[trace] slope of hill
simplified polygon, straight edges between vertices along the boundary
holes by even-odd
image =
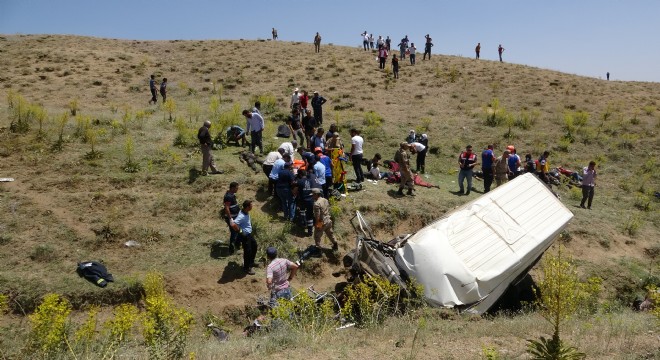
[[[293,87],[317,92],[329,100],[324,107],[324,126],[337,123],[346,144],[350,127],[363,129],[366,157],[378,152],[389,159],[410,128],[429,134],[432,150],[427,161],[427,180],[441,188],[417,190],[418,197],[393,197],[394,188],[381,181],[340,201],[337,228],[343,254],[354,245],[348,220],[358,208],[368,217],[382,239],[413,231],[467,200],[456,195],[456,156],[468,143],[479,149],[493,143],[499,156],[508,144],[515,144],[522,158],[527,152],[537,158],[543,150],[551,150],[550,164],[579,170],[591,160],[598,162],[599,175],[593,211],[579,209],[580,189],[559,188],[563,202],[576,213],[563,241],[585,277],[598,276],[604,280],[604,299],[629,303],[648,283],[657,283],[660,218],[655,192],[659,191],[660,83],[610,82],[519,65],[439,55],[412,66],[401,60],[400,80],[393,79],[390,72],[379,70],[373,53],[354,48],[325,45],[317,55],[312,44],[263,41],[132,41],[49,35],[0,35],[0,95],[7,100],[0,104],[0,177],[14,177],[14,183],[0,183],[0,292],[10,295],[14,312],[33,309],[40,296],[50,291],[66,294],[78,308],[92,303],[111,304],[135,299],[134,284],[149,269],[163,272],[176,302],[198,313],[240,313],[263,292],[263,269],[254,277],[244,277],[239,270],[241,255],[218,259],[209,256],[209,243],[228,237],[226,226],[218,217],[221,198],[232,180],[241,183],[238,199],[255,198],[256,220],[262,231],[260,256],[268,243],[299,249],[313,243],[299,230],[283,224],[275,203],[262,191],[267,180],[238,161],[238,147],[215,151],[216,160],[226,172],[217,176],[199,177],[201,157],[193,139],[202,120],[212,119],[214,133],[232,123],[245,124],[240,112],[260,96],[268,121],[264,143],[272,150],[283,140],[274,138],[276,125],[285,116]],[[111,289],[92,289],[74,273],[76,261],[102,259],[119,280]],[[301,273],[294,286],[330,288],[339,280],[330,275],[341,270],[340,260],[326,257]],[[10,132],[19,96],[46,109],[42,134],[33,119],[26,135]],[[149,105],[148,75],[169,79],[169,95],[176,108]],[[61,150],[54,149],[58,139],[57,119],[75,108],[77,115],[63,126]],[[138,172],[126,172],[128,155]],[[140,247],[123,247],[127,240],[138,240]],[[484,187],[475,181],[475,198]],[[89,157],[92,146],[103,155]]]

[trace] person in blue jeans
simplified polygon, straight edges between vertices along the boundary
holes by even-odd
[[[459,166],[460,168],[458,177],[459,187],[459,194],[464,194],[469,195],[472,188],[473,167],[477,164],[477,159],[476,155],[472,151],[472,146],[467,144],[466,150],[459,155],[458,160]],[[464,180],[467,179],[467,192],[464,191]]]
[[[291,163],[285,163],[283,169],[279,171],[275,190],[281,202],[284,218],[287,220],[294,221],[296,207],[292,189],[295,179],[293,172],[291,170]]]
[[[489,144],[485,150],[481,154],[483,179],[484,181],[484,191],[485,193],[489,192],[494,179],[494,173],[492,167],[492,165],[496,158],[494,155],[493,146]]]

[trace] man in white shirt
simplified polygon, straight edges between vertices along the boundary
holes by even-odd
[[[248,110],[244,110],[242,113],[246,118],[246,132],[250,132],[251,136],[250,151],[254,154],[256,146],[258,146],[262,155],[263,155],[262,133],[265,126],[264,120],[262,116],[256,113],[254,113]]]
[[[268,195],[275,195],[274,190],[274,185],[275,185],[274,181],[270,179],[270,175],[274,166],[274,164],[277,160],[282,159],[285,150],[280,147],[277,151],[271,152],[267,155],[262,165],[262,169],[269,180],[268,187]]]
[[[290,156],[292,161],[294,160],[294,155],[298,146],[298,144],[296,140],[294,140],[290,142],[285,142],[280,145],[279,148],[283,148],[284,149],[284,153],[289,155]]]
[[[354,128],[350,130],[351,136],[351,149],[350,153],[352,162],[356,177],[356,182],[360,183],[364,181],[364,176],[362,168],[363,150],[363,146],[364,140],[359,134],[361,133],[356,129]]]
[[[292,110],[295,109],[299,109],[300,103],[300,101],[299,88],[295,88],[291,98],[290,107]]]

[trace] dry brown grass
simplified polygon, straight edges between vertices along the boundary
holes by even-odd
[[[210,258],[207,243],[228,237],[225,225],[216,215],[229,182],[240,181],[239,199],[256,198],[258,211],[273,214],[274,206],[259,189],[266,183],[263,174],[254,174],[236,158],[237,147],[214,152],[226,175],[196,178],[202,157],[194,147],[171,148],[176,132],[173,124],[164,120],[164,109],[148,105],[148,76],[153,73],[169,79],[169,96],[178,104],[174,115],[185,120],[193,131],[208,117],[212,88],[221,89],[221,112],[229,112],[234,104],[249,108],[252,95],[274,95],[278,107],[267,119],[285,112],[293,87],[318,91],[329,100],[324,109],[325,126],[337,120],[344,136],[352,125],[363,129],[363,114],[372,110],[384,117],[383,127],[366,137],[365,154],[379,152],[389,159],[409,128],[421,128],[427,119],[430,144],[438,152],[427,159],[428,181],[440,185],[441,189],[419,189],[417,198],[394,199],[393,188],[381,182],[340,202],[344,212],[337,226],[345,251],[353,245],[348,218],[359,208],[377,227],[382,238],[415,230],[467,200],[450,193],[456,190],[455,157],[468,142],[479,148],[494,142],[498,153],[513,142],[521,155],[551,149],[551,164],[577,169],[596,158],[600,173],[593,211],[582,211],[566,189],[560,190],[564,202],[577,214],[568,231],[572,239],[565,245],[579,261],[582,273],[604,277],[607,298],[627,300],[640,290],[640,278],[658,274],[658,260],[647,251],[658,247],[660,220],[658,200],[651,200],[649,210],[639,206],[639,196],[649,197],[659,186],[660,83],[610,82],[519,65],[440,55],[411,67],[404,61],[397,82],[378,70],[374,56],[354,48],[326,46],[316,55],[311,44],[261,41],[130,41],[64,36],[12,36],[0,36],[0,98],[0,177],[13,176],[16,182],[0,184],[0,287],[30,308],[39,295],[49,291],[81,296],[80,304],[106,301],[102,290],[94,289],[73,273],[77,260],[102,259],[119,280],[118,288],[125,288],[151,268],[165,272],[174,299],[196,312],[230,312],[252,303],[257,293],[263,293],[263,270],[254,278],[234,278],[234,265],[241,262],[240,255],[221,260]],[[23,136],[10,133],[6,94],[11,90],[44,107],[52,118],[68,110],[69,101],[77,98],[81,114],[91,116],[94,128],[106,130],[97,147],[105,156],[93,162],[82,158],[90,147],[73,136],[75,121],[71,119],[64,133],[68,141],[61,152],[49,151],[56,138],[53,122],[47,123],[47,139],[37,141],[34,130]],[[507,126],[484,126],[488,106],[494,98],[516,119],[523,111],[537,117],[530,129],[513,128],[514,138],[504,138]],[[588,111],[589,121],[565,152],[561,152],[565,111]],[[303,288],[313,283],[329,289],[338,280],[329,275],[341,266],[331,261],[320,268],[321,274],[303,274],[293,285]],[[127,108],[131,114],[152,109],[142,124],[132,121],[126,134],[112,132],[111,122],[120,121]],[[128,135],[135,141],[135,159],[141,166],[139,173],[125,173],[123,148]],[[275,147],[282,141],[273,137],[276,123],[270,121],[264,141]],[[189,124],[190,104],[200,104],[201,120]],[[288,240],[302,248],[312,242],[293,231]],[[48,244],[49,256],[31,258],[41,244]],[[134,239],[144,244],[139,248],[123,248],[122,243]],[[638,224],[635,236],[624,228]],[[273,231],[282,227],[280,220],[274,220]]]

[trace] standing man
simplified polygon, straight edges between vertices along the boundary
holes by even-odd
[[[409,40],[407,35],[404,35],[406,36],[402,39],[398,45],[400,49],[400,58],[401,60],[405,59],[405,53],[408,47],[408,44]]]
[[[494,178],[493,162],[496,160],[493,149],[493,145],[489,144],[486,149],[482,152],[481,156],[482,164],[482,169],[484,184],[484,193],[489,192]]]
[[[157,103],[157,93],[158,95],[156,84],[155,77],[156,76],[152,74],[150,77],[149,86],[152,97],[149,103],[150,105],[153,101],[153,105]]]
[[[409,56],[411,65],[415,65],[416,51],[416,47],[413,42],[411,45],[408,49]]]
[[[236,198],[236,194],[238,190],[239,184],[236,182],[231,182],[229,190],[225,194],[223,199],[224,207],[222,212],[225,220],[229,228],[230,234],[229,247],[229,251],[233,254],[235,250],[240,248],[241,243],[239,242],[238,232],[234,230],[231,224],[235,220],[239,213],[240,209]]]
[[[291,115],[287,119],[286,123],[290,130],[294,141],[299,141],[301,147],[303,147],[305,143],[305,136],[301,122],[299,113],[297,109],[294,109]]]
[[[203,124],[198,131],[198,135],[197,136],[201,146],[201,150],[203,157],[202,172],[202,176],[206,176],[208,174],[207,169],[210,167],[212,171],[211,174],[219,174],[223,172],[217,170],[211,150],[213,146],[213,142],[209,130],[211,126],[211,122],[207,120]]]
[[[416,161],[416,172],[421,172],[423,175],[425,172],[425,159],[428,149],[428,138],[427,134],[422,134],[420,142],[414,142],[410,144],[412,151],[417,154]]]
[[[330,157],[323,154],[323,148],[315,148],[314,150],[317,157],[317,163],[323,164],[325,168],[325,182],[323,186],[323,197],[329,199],[330,189],[333,184],[332,161]]]
[[[502,54],[505,49],[503,48],[501,44],[498,46],[498,50],[499,60],[500,62],[504,61],[502,59]]]
[[[291,97],[290,106],[290,108],[293,112],[294,109],[299,109],[300,107],[300,101],[299,88],[296,87]]]
[[[314,38],[315,53],[319,53],[320,51],[321,37],[319,33],[320,32],[317,32]]]
[[[480,52],[481,46],[479,42],[475,48],[476,59],[479,59],[480,57]]]
[[[311,100],[311,105],[313,110],[313,114],[315,121],[315,126],[321,126],[323,121],[322,110],[322,106],[327,100],[323,97],[319,95],[318,91],[314,91],[313,96]]]
[[[270,152],[266,157],[262,165],[262,168],[268,179],[268,192],[269,196],[271,195],[275,195],[274,189],[275,183],[271,178],[270,180],[270,175],[273,169],[274,165],[276,161],[282,159],[282,155],[284,154],[284,149],[280,148],[276,151]]]
[[[263,117],[263,115],[261,113],[261,105],[260,101],[256,101],[252,110],[253,113],[257,113],[259,115]]]
[[[360,183],[364,181],[364,177],[363,170],[361,166],[362,161],[363,157],[363,146],[364,140],[359,134],[361,133],[356,129],[354,128],[350,130],[351,137],[351,149],[350,153],[351,155],[351,159],[355,173],[356,177],[356,182]]]
[[[363,39],[363,43],[364,51],[367,51],[369,47],[369,36],[366,30],[365,32],[361,34],[361,35]]]
[[[427,53],[430,61],[431,55],[431,48],[433,45],[432,40],[429,34],[428,33],[425,37],[426,41],[425,46],[425,50],[423,56],[423,60],[427,59],[426,58]]]
[[[250,275],[254,275],[255,273],[253,269],[257,250],[257,243],[253,235],[251,220],[249,213],[252,209],[252,200],[245,200],[243,203],[243,208],[232,222],[232,227],[234,231],[238,232],[238,236],[242,243],[243,249],[243,270]]]
[[[609,82],[610,77],[610,73],[608,72],[607,71],[606,76],[606,77]]]
[[[477,164],[477,160],[476,156],[472,151],[472,146],[467,144],[466,150],[459,155],[458,160],[459,165],[460,169],[458,177],[459,187],[459,192],[462,196],[464,193],[464,180],[467,179],[467,192],[465,192],[466,195],[469,195],[472,188],[473,167]]]
[[[389,51],[387,52],[391,51],[391,40],[389,36],[387,36],[385,40],[385,43],[386,49]]]
[[[281,203],[285,220],[294,221],[296,208],[293,191],[292,187],[293,187],[295,178],[291,168],[291,164],[287,162],[281,170],[277,173],[278,178],[275,187],[276,192]],[[287,160],[287,155],[285,154],[283,159]]]
[[[322,156],[324,156],[321,151],[317,151],[319,152],[315,152],[315,162],[312,169],[315,176],[317,184],[321,187],[323,191],[324,197],[328,190],[327,191],[326,170],[326,166],[321,160]],[[331,178],[331,171],[330,176]]]
[[[314,235],[314,239],[316,247],[320,247],[323,234],[324,232],[332,244],[332,251],[338,251],[338,244],[334,236],[332,219],[330,215],[330,205],[327,199],[321,197],[322,190],[314,187],[312,190],[312,194],[314,201],[313,209],[315,222]]]
[[[266,250],[266,256],[270,262],[266,271],[266,283],[267,287],[270,292],[270,298],[269,305],[272,307],[276,306],[278,299],[283,298],[289,300],[292,298],[290,287],[290,282],[295,276],[299,266],[287,259],[277,257],[277,249],[274,247],[268,247]]]
[[[278,38],[278,33],[276,29],[274,28],[272,28],[272,38],[273,40],[277,40]]]
[[[510,154],[510,150],[505,150],[500,157],[496,158],[492,166],[493,168],[496,184],[496,186],[499,186],[507,182],[508,182],[509,170],[508,165],[508,161]]]
[[[513,145],[509,145],[506,149],[510,151],[508,162],[509,172],[510,176],[509,177],[509,181],[520,175],[521,171],[521,158],[517,155],[517,151]]]
[[[584,209],[585,207],[585,203],[588,199],[587,208],[591,209],[592,202],[594,195],[595,182],[597,175],[597,173],[595,169],[596,163],[595,161],[590,161],[587,167],[583,168],[582,186],[582,192],[583,196],[581,202],[580,207]]]
[[[388,55],[388,52],[384,45],[380,45],[378,51],[379,65],[379,69],[385,69],[386,60]]]
[[[160,93],[163,99],[163,103],[165,103],[166,99],[167,91],[167,78],[163,78],[163,79],[160,85]]]
[[[255,153],[256,146],[258,146],[262,155],[263,155],[263,150],[262,135],[265,125],[264,120],[262,116],[256,113],[254,113],[248,110],[243,110],[242,114],[246,119],[246,131],[250,133],[251,137],[250,148],[250,152]]]
[[[401,177],[399,188],[397,195],[402,196],[404,195],[403,192],[404,187],[408,189],[407,195],[415,196],[414,192],[414,184],[410,167],[409,159],[409,155],[406,150],[410,148],[410,144],[403,142],[400,145],[400,149],[395,153],[394,161],[399,165]]]
[[[299,210],[298,213],[301,215],[300,224],[306,228],[308,237],[312,235],[314,224],[313,206],[314,202],[312,194],[312,190],[314,186],[318,187],[312,166],[312,165],[306,168],[310,170],[302,169],[298,170],[297,178],[294,185],[294,194],[298,202],[297,206]]]

